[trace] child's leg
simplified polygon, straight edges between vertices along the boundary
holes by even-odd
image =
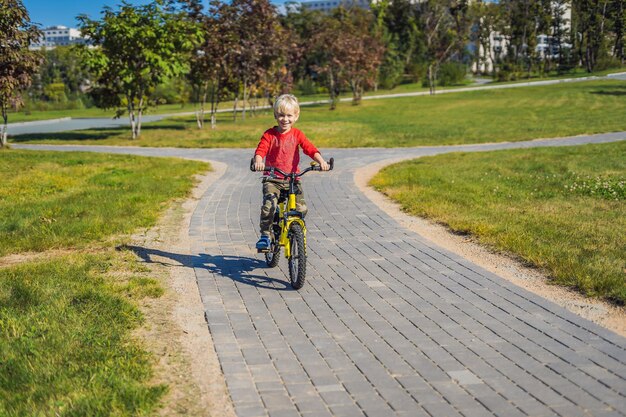
[[[307,214],[308,210],[308,208],[304,199],[304,195],[302,187],[300,182],[296,182],[296,210],[300,212],[301,212],[303,217]]]
[[[280,194],[280,190],[277,184],[271,181],[263,181],[263,204],[261,208],[260,219],[260,229],[261,235],[271,236],[270,235],[271,228],[273,221],[278,199],[278,195]]]

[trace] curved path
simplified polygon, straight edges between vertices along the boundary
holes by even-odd
[[[445,417],[464,416],[626,416],[626,340],[496,276],[405,229],[365,197],[354,184],[354,169],[382,160],[415,157],[453,151],[475,151],[538,146],[558,146],[626,139],[626,133],[611,134],[518,143],[401,149],[360,149],[324,150],[324,155],[336,157],[336,171],[306,176],[304,184],[310,209],[307,217],[309,256],[307,282],[301,291],[292,291],[287,282],[286,260],[282,259],[278,268],[268,270],[254,248],[257,235],[260,198],[259,174],[248,171],[251,150],[199,150],[97,147],[18,146],[22,148],[82,150],[161,156],[175,156],[225,162],[228,166],[223,176],[209,188],[197,206],[190,226],[192,262],[206,312],[206,318],[238,417],[267,416],[438,416]]]

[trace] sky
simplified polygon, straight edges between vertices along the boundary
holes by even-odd
[[[104,6],[109,6],[116,10],[118,5],[121,4],[121,0],[22,0],[29,13],[32,22],[41,24],[42,29],[49,26],[60,25],[71,27],[77,27],[76,16],[80,14],[86,14],[92,19],[96,20],[101,18],[101,12]],[[147,4],[151,0],[126,0],[131,4]],[[282,0],[271,1],[276,4],[282,3]],[[209,0],[206,0],[207,5]]]

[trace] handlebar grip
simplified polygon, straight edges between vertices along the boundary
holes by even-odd
[[[254,162],[254,158],[252,158],[250,162],[250,170],[254,172],[255,171]]]
[[[329,161],[328,162],[330,166],[330,170],[333,170],[334,164],[334,158],[331,157]]]

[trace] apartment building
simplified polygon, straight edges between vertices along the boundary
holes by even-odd
[[[52,26],[42,30],[43,34],[39,41],[34,42],[30,45],[30,49],[39,49],[44,48],[51,49],[57,46],[63,46],[77,44],[81,44],[85,42],[85,40],[81,35],[80,31],[74,28],[70,28],[58,25],[60,26]]]

